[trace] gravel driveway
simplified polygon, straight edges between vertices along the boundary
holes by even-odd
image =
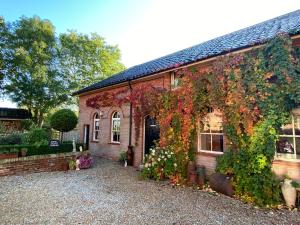
[[[257,209],[225,196],[215,196],[209,193],[181,187],[174,188],[166,184],[140,180],[134,168],[129,167],[125,168],[113,162],[102,159],[97,159],[96,164],[92,169],[86,170],[66,172],[50,172],[20,176],[0,177],[0,224],[215,224],[300,224],[300,212],[281,210],[274,211]]]

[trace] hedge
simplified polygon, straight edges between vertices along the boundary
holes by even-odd
[[[72,152],[73,148],[72,143],[61,143],[59,147],[51,147],[51,148],[47,145],[36,146],[34,145],[1,145],[0,148],[0,153],[19,152],[22,148],[26,148],[27,150],[27,156],[36,155],[53,154],[57,153]],[[81,144],[76,144],[76,148],[78,152],[79,149],[79,146],[84,146]]]

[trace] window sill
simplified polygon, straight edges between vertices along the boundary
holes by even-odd
[[[108,144],[115,145],[120,145],[120,142],[108,142]]]
[[[298,158],[292,158],[278,157],[275,156],[274,159],[274,161],[280,161],[291,162],[295,162],[300,163],[300,159]]]
[[[99,143],[99,140],[91,140],[93,141],[89,141],[92,143]]]
[[[224,152],[220,152],[210,151],[200,150],[195,154],[210,156],[216,157],[224,154]]]

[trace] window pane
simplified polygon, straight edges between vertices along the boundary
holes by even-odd
[[[201,136],[201,150],[209,150],[210,152],[211,148],[211,135],[209,134],[203,134],[199,135]]]
[[[295,138],[296,142],[296,153],[300,155],[300,138]]]
[[[288,124],[287,124],[283,126],[279,129],[279,134],[284,135],[292,135],[293,133],[292,127],[292,123]]]
[[[223,151],[223,135],[212,135],[212,151],[224,152]]]
[[[300,117],[298,116],[293,117],[295,118],[294,124],[295,123],[294,125],[295,127],[295,133],[296,135],[300,135]]]
[[[99,121],[95,121],[95,130],[99,130]]]
[[[210,127],[209,120],[208,119],[204,119],[203,124],[203,133],[210,133]]]
[[[98,140],[99,132],[97,131],[95,131],[95,135],[94,139],[97,140]]]
[[[277,144],[277,152],[280,153],[289,153],[293,154],[294,153],[293,138],[291,137],[279,137],[279,140]]]
[[[120,142],[120,133],[118,132],[113,132],[113,141],[116,142]]]

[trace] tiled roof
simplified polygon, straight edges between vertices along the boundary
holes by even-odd
[[[136,79],[174,68],[179,65],[184,65],[234,51],[263,43],[274,37],[280,33],[287,33],[291,35],[300,34],[300,10],[298,10],[272,19],[219,37],[194,46],[162,57],[130,68],[99,82],[84,88],[72,94],[76,95],[127,81]]]

